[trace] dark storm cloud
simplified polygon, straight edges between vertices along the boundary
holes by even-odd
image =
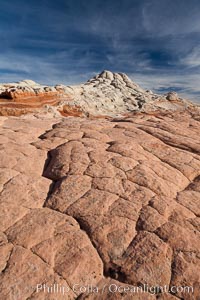
[[[125,72],[144,87],[153,89],[162,93],[169,89],[176,90],[190,98],[200,99],[199,75],[200,69],[200,2],[196,0],[111,0],[102,1],[96,0],[91,1],[71,0],[32,0],[28,1],[22,0],[0,0],[0,81],[14,81],[27,78],[50,84],[61,83],[70,84],[82,82],[103,69]]]

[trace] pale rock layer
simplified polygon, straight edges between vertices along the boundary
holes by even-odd
[[[16,83],[0,84],[0,115],[6,116],[11,115],[18,116],[22,114],[34,112],[38,114],[45,113],[50,116],[59,114],[60,113],[64,116],[112,116],[110,117],[126,115],[132,112],[142,111],[147,112],[160,110],[169,111],[184,110],[188,108],[192,108],[193,104],[179,97],[175,92],[171,92],[165,95],[158,95],[149,90],[144,89],[134,82],[124,73],[113,73],[109,71],[104,71],[85,83],[75,86],[68,86],[59,84],[55,86],[49,86],[41,85],[31,80],[26,80]]]

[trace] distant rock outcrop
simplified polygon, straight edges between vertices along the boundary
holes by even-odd
[[[189,102],[182,99],[174,92],[169,93],[166,95],[158,95],[149,90],[145,90],[135,83],[124,73],[113,73],[109,71],[104,71],[85,83],[75,86],[55,85],[57,86],[52,87],[41,85],[31,80],[26,80],[16,83],[4,84],[0,86],[0,115],[18,115],[35,110],[42,107],[46,104],[53,105],[64,115],[65,113],[63,109],[71,107],[68,111],[67,115],[69,115],[69,111],[72,111],[72,115],[74,115],[74,111],[80,110],[80,114],[87,116],[92,115],[97,116],[101,115],[113,117],[139,111],[174,110],[183,110],[193,105]]]
[[[17,83],[13,83],[1,85],[0,90],[0,98],[10,99],[15,101],[16,102],[21,101],[22,98],[34,97],[35,96],[49,96],[47,95],[56,96],[59,92],[53,87],[46,86],[42,86],[31,80],[24,80],[22,81]]]
[[[55,89],[56,87],[43,86],[31,80],[24,80],[17,83],[11,83],[0,85],[0,115],[6,116],[11,115],[18,116],[22,114],[38,111],[46,105],[50,105],[55,106],[59,104],[61,100],[65,99],[69,100],[68,96],[63,94],[63,91]]]
[[[103,71],[103,72],[89,80],[86,83],[79,86],[71,86],[66,92],[70,94],[73,99],[74,103],[78,105],[85,111],[91,114],[98,114],[111,115],[111,116],[123,113],[127,113],[133,111],[137,111],[141,109],[145,104],[153,101],[159,98],[159,96],[150,92],[144,90],[131,80],[126,74],[120,73],[113,73],[109,71]]]
[[[169,92],[166,97],[166,99],[171,101],[175,101],[179,100],[178,94],[175,92]]]

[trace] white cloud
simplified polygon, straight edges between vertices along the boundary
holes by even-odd
[[[74,84],[87,81],[92,73],[88,71],[85,71],[88,65],[89,56],[83,57],[78,63],[74,58],[73,50],[67,51],[59,52],[54,55],[47,55],[44,57],[35,56],[31,55],[17,54],[14,52],[8,52],[6,55],[0,54],[0,69],[5,70],[0,73],[0,82],[8,82],[19,81],[23,79],[31,79],[45,84],[54,85],[58,83],[62,83],[67,85]],[[73,68],[73,64],[76,64],[76,68]]]
[[[185,57],[181,59],[181,63],[186,66],[189,67],[199,67],[200,65],[200,46],[195,47],[186,57]]]
[[[144,27],[148,33],[153,34],[156,36],[162,36],[187,34],[192,33],[200,32],[200,14],[199,12],[200,4],[198,0],[189,1],[177,0],[170,1],[166,0],[150,0],[144,4],[142,12],[143,22]]]
[[[200,75],[198,74],[189,74],[186,76],[183,74],[175,75],[177,74],[153,74],[153,73],[149,75],[150,74],[130,74],[131,79],[143,87],[147,89],[150,89],[154,91],[162,90],[166,89],[170,90],[170,88],[176,89],[178,93],[183,97],[191,100],[195,102],[200,102]]]

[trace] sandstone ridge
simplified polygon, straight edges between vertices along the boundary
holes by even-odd
[[[192,103],[181,98],[176,92],[171,92],[165,95],[159,95],[154,93],[150,90],[145,90],[133,81],[124,73],[113,73],[106,70],[95,76],[84,84],[77,86],[63,87],[66,94],[69,94],[73,98],[73,103],[81,108],[81,110],[87,114],[96,115],[106,115],[113,116],[125,114],[132,112],[142,111],[146,112],[148,111],[165,110],[184,110],[188,107],[192,106]],[[72,103],[68,102],[69,106]]]
[[[169,111],[184,110],[193,106],[193,104],[179,97],[176,93],[172,92],[165,95],[158,95],[149,90],[142,89],[139,85],[134,82],[124,73],[113,73],[109,71],[104,71],[85,83],[75,86],[57,85],[52,87],[41,85],[31,80],[26,80],[16,83],[4,84],[0,85],[0,115],[19,115],[31,112],[41,113],[49,113],[49,106],[54,106],[53,111],[55,113],[61,112],[63,116],[73,115],[86,116],[118,116],[140,111],[146,112],[159,110]]]
[[[53,87],[41,85],[31,80],[24,80],[17,83],[12,83],[4,84],[0,85],[0,115],[5,116],[10,115],[20,116],[19,115],[28,113],[32,113],[36,111],[40,112],[41,108],[51,106],[55,106],[59,104],[61,100],[70,98],[63,94],[63,90],[58,86]]]

